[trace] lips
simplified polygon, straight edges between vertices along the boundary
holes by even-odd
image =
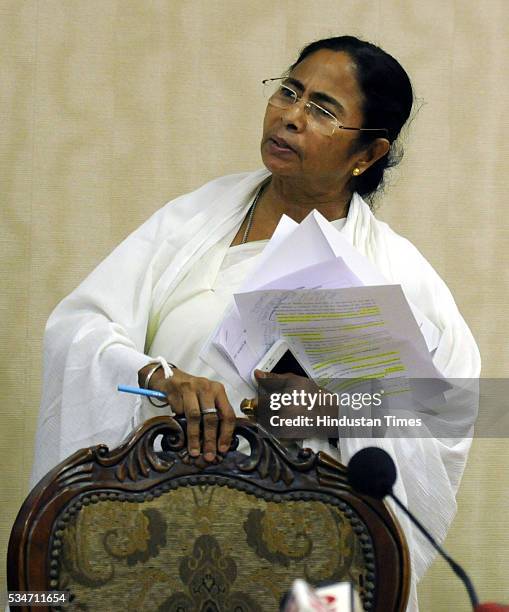
[[[288,150],[293,152],[297,154],[299,154],[299,153],[298,149],[294,146],[290,145],[285,139],[277,137],[272,137],[271,136],[270,141],[276,145],[276,147],[282,151]]]

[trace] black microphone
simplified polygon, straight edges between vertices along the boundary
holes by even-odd
[[[447,552],[439,545],[430,533],[418,520],[400,501],[394,494],[392,489],[397,477],[396,467],[393,460],[389,454],[381,448],[373,447],[368,447],[357,452],[351,459],[347,467],[347,478],[352,488],[359,493],[378,499],[382,499],[389,495],[438,552],[447,562],[455,573],[463,582],[467,590],[473,609],[480,610],[484,608],[479,606],[479,601],[473,585],[465,570],[449,556]]]

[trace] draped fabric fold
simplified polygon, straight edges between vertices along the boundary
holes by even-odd
[[[145,350],[150,345],[172,290],[196,260],[216,243],[226,239],[235,234],[245,215],[250,197],[261,181],[269,175],[264,171],[222,177],[168,203],[128,237],[68,296],[58,305],[48,319],[44,339],[43,391],[35,443],[35,457],[31,483],[35,484],[48,470],[77,449],[99,443],[114,447],[122,440],[137,422],[142,401],[137,397],[116,393],[118,383],[137,385],[137,371],[150,360]]]
[[[37,432],[32,485],[49,470],[76,449],[100,443],[115,447],[142,418],[141,401],[138,397],[117,394],[117,383],[137,385],[137,373],[151,358],[145,353],[167,311],[172,293],[196,261],[218,244],[226,252],[245,216],[252,196],[269,173],[265,170],[222,177],[168,203],[118,246],[75,290],[58,305],[48,320],[44,342],[44,385]],[[480,375],[480,359],[476,345],[445,284],[413,245],[376,219],[364,201],[354,193],[343,232],[352,244],[375,264],[390,282],[401,284],[407,299],[416,305],[441,331],[441,339],[434,355],[434,364],[445,377],[475,379]],[[402,438],[377,441],[395,458],[399,475],[396,492],[428,526],[437,538],[442,540],[455,512],[455,495],[464,468],[470,439],[445,441],[432,438]],[[435,556],[428,546],[398,514],[409,541],[414,576],[420,578]],[[342,459],[345,463],[358,448],[373,444],[374,440],[349,439],[340,441]],[[409,610],[417,610],[414,580]]]

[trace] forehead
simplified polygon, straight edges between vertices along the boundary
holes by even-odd
[[[337,99],[346,107],[361,109],[362,105],[362,95],[358,84],[355,64],[347,53],[322,49],[310,55],[301,62],[291,71],[290,76],[302,82],[308,92],[324,92]]]

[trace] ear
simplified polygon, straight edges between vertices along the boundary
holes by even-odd
[[[385,155],[387,154],[390,148],[390,142],[385,138],[377,138],[364,149],[360,152],[356,162],[353,166],[361,171],[356,175],[358,176],[364,172],[377,161]]]

